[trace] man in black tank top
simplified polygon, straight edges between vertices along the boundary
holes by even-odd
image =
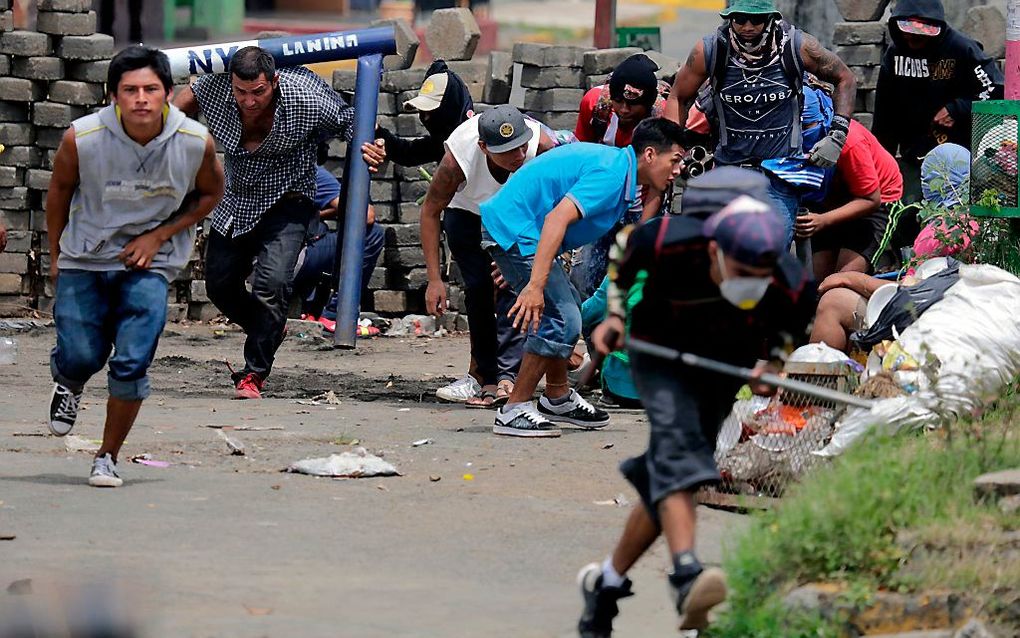
[[[816,39],[784,21],[772,0],[735,0],[721,15],[725,21],[718,31],[698,42],[677,74],[666,108],[665,116],[682,124],[687,121],[687,109],[707,80],[711,90],[713,117],[718,123],[716,134],[719,140],[715,155],[717,165],[737,165],[759,170],[763,160],[800,155],[801,133],[799,121],[803,71],[807,70],[835,86],[833,98],[836,114],[830,134],[809,151],[809,161],[822,168],[834,165],[845,142],[856,94],[856,81],[852,72],[837,56],[823,48]],[[771,175],[770,197],[772,205],[785,217],[787,241],[791,240],[798,202],[796,190]]]

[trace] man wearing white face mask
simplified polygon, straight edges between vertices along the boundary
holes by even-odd
[[[815,286],[799,263],[786,250],[784,221],[769,205],[742,195],[704,221],[693,217],[659,217],[618,238],[617,253],[623,252],[610,267],[611,281],[609,315],[591,336],[596,348],[604,354],[622,347],[626,327],[621,301],[636,281],[644,280],[642,299],[631,310],[628,326],[632,337],[741,366],[771,358],[785,344],[806,341],[806,329],[814,310]],[[741,381],[630,351],[632,374],[652,428],[647,452],[622,463],[621,471],[637,490],[642,502],[633,509],[615,551],[601,564],[592,563],[578,574],[586,607],[579,623],[581,637],[609,637],[618,599],[632,595],[626,573],[662,532],[673,556],[673,573],[668,575],[682,630],[706,627],[709,610],[724,600],[726,593],[725,575],[717,568],[704,568],[694,554],[695,508],[694,494],[701,486],[721,479],[713,458],[719,426],[730,411]],[[769,388],[753,387],[754,392],[768,394]]]

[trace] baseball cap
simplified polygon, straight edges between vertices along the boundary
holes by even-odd
[[[741,195],[748,195],[760,201],[768,201],[769,179],[760,172],[733,166],[722,166],[713,169],[697,177],[687,181],[681,200],[681,213],[686,216],[693,216],[701,219],[705,219],[717,212]]]
[[[932,36],[938,36],[941,32],[941,27],[942,26],[914,18],[897,19],[897,25],[901,32],[917,35]]]
[[[478,125],[479,137],[481,141],[485,143],[488,151],[494,153],[503,153],[517,148],[529,142],[533,136],[531,128],[527,126],[524,116],[516,107],[508,104],[503,104],[490,109],[484,112],[479,116]]]
[[[730,6],[721,11],[719,15],[724,18],[734,14],[747,14],[751,15],[772,14],[781,14],[772,0],[734,0]]]
[[[424,81],[417,96],[407,101],[403,105],[403,111],[408,112],[433,111],[439,107],[441,103],[449,82],[449,76],[446,72],[433,74],[427,77]]]
[[[715,240],[724,253],[744,265],[754,267],[771,267],[775,265],[780,254],[786,249],[785,228],[783,220],[773,207],[761,201],[742,195],[705,221],[703,228],[704,235]]]

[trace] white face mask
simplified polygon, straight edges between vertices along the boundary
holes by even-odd
[[[717,257],[721,275],[724,279],[720,285],[720,291],[723,298],[736,307],[747,312],[754,309],[766,293],[772,281],[772,277],[727,277],[724,256],[721,249],[717,249]]]

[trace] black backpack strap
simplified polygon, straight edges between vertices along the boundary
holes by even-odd
[[[713,106],[711,110],[714,114],[714,123],[718,131],[718,145],[726,145],[727,137],[725,118],[721,95],[719,89],[724,83],[730,51],[726,25],[721,25],[716,32],[703,38],[704,52],[711,90],[710,95]]]
[[[803,76],[804,72],[803,61],[800,54],[802,42],[802,31],[784,20],[781,24],[786,34],[784,49],[781,54],[781,64],[797,99],[797,107],[793,119],[793,128],[790,142],[792,154],[800,154],[803,138],[801,118],[804,102],[803,91],[804,81]]]

